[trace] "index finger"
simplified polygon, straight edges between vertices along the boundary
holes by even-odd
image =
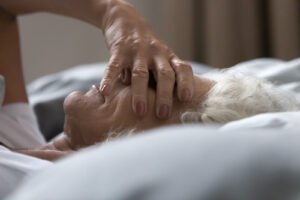
[[[175,74],[168,60],[162,57],[156,57],[154,63],[155,61],[155,66],[157,83],[157,87],[156,110],[156,114],[158,118],[162,119],[166,119],[170,116],[172,112],[173,96],[173,91],[175,83]]]
[[[122,59],[122,56],[115,55],[117,56],[113,56],[110,60],[108,67],[106,68],[104,76],[101,81],[100,88],[101,93],[105,96],[109,96],[112,89],[114,85],[118,79],[118,77],[121,73],[123,69],[124,68],[126,67],[124,59]]]
[[[148,86],[149,74],[147,63],[145,59],[141,58],[136,58],[138,59],[135,59],[132,71],[132,82],[131,86],[132,90],[132,101],[133,111],[139,115],[140,116],[142,116],[147,113],[147,91]]]

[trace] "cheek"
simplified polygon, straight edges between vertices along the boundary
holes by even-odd
[[[144,117],[139,117],[133,112],[131,91],[130,90],[122,92],[116,97],[117,101],[112,104],[116,105],[115,110],[114,117],[113,126],[118,127],[122,127],[127,129],[131,129],[134,128],[138,130],[143,130],[158,126],[162,124],[157,121],[158,120],[155,116],[155,91],[149,90],[148,92],[148,96],[147,113]]]
[[[128,88],[122,88],[124,89],[118,91],[115,96],[111,100],[109,104],[106,106],[110,107],[106,109],[110,111],[109,115],[112,116],[112,122],[111,127],[115,128],[122,131],[131,130],[129,129],[135,128],[136,124],[140,122],[140,120],[137,116],[133,111],[131,103],[132,103],[132,100],[130,87],[126,87]]]
[[[111,110],[113,114],[115,120],[113,121],[117,124],[132,124],[132,120],[134,122],[136,119],[136,117],[132,110],[131,103],[131,95],[127,94],[130,92],[123,92],[119,94],[118,97],[113,100],[110,105],[111,107],[110,111]]]

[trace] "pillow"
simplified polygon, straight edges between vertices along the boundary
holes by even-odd
[[[5,81],[3,76],[1,74],[0,76],[0,108],[2,106],[4,98],[5,92]]]

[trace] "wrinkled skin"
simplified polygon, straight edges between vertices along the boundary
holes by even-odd
[[[96,26],[102,30],[111,55],[110,62],[105,75],[101,84],[101,91],[103,95],[109,96],[119,75],[123,74],[123,80],[127,82],[131,82],[132,88],[132,109],[137,115],[142,116],[146,114],[148,110],[147,87],[149,69],[154,72],[158,84],[156,94],[157,98],[155,115],[160,118],[168,118],[172,112],[173,98],[173,91],[175,83],[177,83],[176,93],[181,102],[186,102],[191,100],[194,93],[193,82],[193,75],[191,66],[177,57],[172,50],[157,38],[141,15],[128,3],[124,0],[43,0],[43,4],[35,0],[0,0],[0,6],[9,12],[16,15],[44,11],[76,18]]]
[[[55,142],[65,140],[69,145],[70,148],[74,150],[105,141],[111,137],[110,133],[120,133],[117,135],[122,135],[127,134],[128,131],[133,130],[136,132],[173,124],[181,124],[180,117],[182,113],[188,110],[195,110],[205,100],[207,93],[212,87],[214,82],[206,78],[195,76],[194,81],[195,86],[202,86],[195,89],[196,94],[191,102],[185,104],[181,104],[174,94],[174,108],[169,118],[164,120],[156,118],[154,114],[155,108],[156,97],[154,89],[148,87],[148,102],[149,112],[143,117],[136,116],[130,108],[132,94],[132,89],[118,81],[112,94],[108,97],[104,97],[100,92],[98,86],[93,86],[90,90],[85,93],[80,91],[76,91],[72,93],[65,99],[64,106],[66,116],[65,121],[65,136]]]
[[[145,116],[151,113],[152,117],[156,116],[160,119],[166,119],[163,121],[172,123],[173,115],[176,111],[171,108],[181,102],[190,102],[194,94],[193,73],[190,65],[178,58],[173,51],[157,38],[144,20],[131,5],[122,0],[45,0],[41,1],[33,0],[1,0],[0,5],[1,23],[6,23],[5,30],[0,27],[0,33],[5,35],[1,44],[4,56],[0,58],[0,72],[5,75],[7,82],[7,91],[4,104],[19,102],[27,102],[27,97],[23,78],[16,15],[28,14],[38,12],[49,12],[72,17],[91,24],[102,30],[108,47],[111,54],[110,62],[100,88],[102,94],[109,98],[113,98],[117,79],[121,74],[123,83],[130,84],[131,89],[130,98],[128,96],[128,108],[138,117]],[[26,154],[31,155],[44,159],[52,160],[64,156],[66,152],[70,150],[70,138],[75,137],[74,136],[64,139],[59,139],[40,149],[26,150],[15,150]],[[149,71],[152,71],[157,82],[157,90],[150,92],[147,87]],[[177,84],[175,93],[179,100],[174,102],[173,93],[175,83]],[[148,96],[154,96],[155,102],[151,103]],[[68,121],[73,120],[72,116]],[[153,108],[148,106],[153,104]]]
[[[177,57],[169,47],[168,47],[156,37],[142,17],[136,11],[130,4],[120,1],[111,7],[108,17],[104,17],[103,31],[111,54],[110,62],[100,86],[102,94],[108,96],[116,82],[118,76],[122,73],[123,83],[131,83],[132,93],[132,110],[140,116],[144,116],[148,111],[147,87],[149,75],[149,69],[153,72],[157,82],[156,103],[155,115],[160,118],[168,118],[172,112],[173,98],[173,90],[176,81],[177,85],[176,92],[179,100],[183,102],[187,102],[191,100],[194,93],[193,82],[193,73],[190,65]]]

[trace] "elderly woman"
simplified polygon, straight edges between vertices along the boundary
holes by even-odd
[[[0,21],[0,72],[6,79],[7,89],[4,101],[5,106],[1,109],[0,116],[1,120],[0,151],[1,157],[12,162],[0,162],[11,172],[3,171],[0,164],[0,175],[3,184],[0,188],[4,188],[8,185],[12,185],[13,180],[17,180],[14,172],[21,174],[34,170],[45,164],[40,161],[14,154],[8,150],[48,160],[54,160],[81,148],[105,141],[110,138],[166,125],[184,123],[223,123],[244,118],[258,113],[286,111],[297,109],[296,104],[288,97],[276,89],[270,84],[256,78],[226,74],[219,76],[202,77],[192,75],[189,67],[178,68],[183,62],[178,59],[163,46],[157,48],[157,40],[145,41],[144,45],[152,49],[154,45],[156,51],[149,56],[157,65],[152,69],[139,68],[148,65],[144,59],[150,59],[148,55],[132,55],[133,69],[131,74],[127,72],[123,79],[114,79],[119,72],[121,64],[127,66],[129,60],[125,61],[120,51],[127,46],[122,41],[123,37],[117,39],[118,34],[111,34],[115,31],[122,30],[122,27],[112,26],[107,30],[107,37],[113,53],[112,60],[102,84],[98,86],[93,86],[86,93],[78,91],[71,93],[65,100],[64,107],[66,116],[65,121],[65,133],[48,144],[43,144],[42,138],[35,126],[35,122],[30,109],[27,104],[27,98],[22,75],[17,25],[15,19],[8,14],[1,12]],[[46,5],[35,2],[36,7],[29,9],[23,0],[24,5],[19,7],[15,0],[0,1],[6,10],[25,13]],[[165,66],[165,58],[172,65],[174,70],[165,81],[164,73],[171,69],[163,69],[158,66]],[[64,9],[72,16],[74,10],[63,7],[56,12],[65,14]],[[173,74],[177,75],[177,87],[174,86]],[[148,69],[152,74],[153,78],[148,83]],[[133,80],[129,86],[122,83],[129,79]],[[21,162],[25,162],[27,167],[31,166],[30,170],[24,167]],[[141,77],[133,71],[143,72]],[[117,6],[111,17],[118,12]],[[137,40],[128,40],[135,45]],[[58,4],[65,1],[52,1]],[[131,34],[127,32],[129,39]],[[55,8],[50,6],[49,10]]]
[[[130,74],[132,78],[132,106],[133,110],[137,115],[142,116],[146,114],[148,110],[147,105],[147,90],[148,74],[149,70],[155,72],[158,84],[156,108],[156,113],[157,117],[165,119],[171,111],[172,107],[172,92],[176,81],[177,84],[177,92],[179,99],[183,102],[190,101],[193,95],[193,85],[192,80],[193,76],[191,66],[177,57],[173,51],[156,37],[146,22],[131,5],[124,0],[44,0],[40,1],[34,0],[0,0],[0,13],[7,13],[13,21],[14,15],[20,15],[38,12],[50,12],[75,18],[88,23],[102,30],[106,42],[111,55],[109,65],[103,78],[101,84],[101,93],[106,96],[109,96],[118,76],[122,74],[125,81]]]
[[[64,103],[65,117],[64,135],[56,139],[45,147],[62,151],[75,150],[95,144],[103,142],[111,138],[143,131],[152,128],[174,124],[187,123],[220,124],[252,116],[260,113],[292,111],[298,109],[296,103],[285,93],[277,89],[271,84],[263,80],[256,78],[239,74],[224,73],[218,76],[212,75],[207,77],[194,75],[195,94],[191,102],[182,105],[174,94],[173,109],[168,119],[164,120],[155,117],[155,83],[150,82],[148,90],[148,105],[149,111],[147,115],[143,117],[135,116],[130,107],[131,95],[132,91],[130,87],[125,85],[118,81],[114,90],[110,97],[106,97],[101,94],[99,87],[94,85],[86,92],[76,91],[67,96]]]
[[[143,115],[135,115],[135,108],[132,109],[132,99],[134,99],[135,83],[132,81],[130,85],[123,84],[125,78],[134,80],[135,74],[130,74],[122,79],[115,79],[114,86],[109,96],[103,95],[102,86],[92,86],[90,90],[85,93],[78,91],[71,93],[65,100],[64,106],[66,115],[65,120],[65,133],[50,143],[38,149],[30,150],[26,150],[14,149],[16,151],[45,159],[53,160],[75,150],[105,141],[110,138],[117,136],[124,135],[166,125],[184,123],[224,123],[235,120],[266,112],[273,112],[288,111],[297,109],[296,104],[282,93],[276,89],[269,83],[262,80],[247,76],[224,73],[220,76],[193,76],[192,81],[192,88],[194,88],[194,94],[191,100],[184,103],[180,102],[180,96],[175,93],[176,90],[169,88],[172,95],[171,104],[173,109],[166,108],[161,111],[155,107],[160,100],[158,89],[160,89],[159,80],[159,73],[152,71],[146,88],[147,102],[143,109],[147,107],[148,112],[143,113]],[[23,102],[27,99],[24,87],[23,78],[20,69],[18,69],[20,60],[18,53],[19,47],[17,37],[17,32],[16,25],[11,22],[7,37],[4,33],[3,37],[11,38],[13,40],[4,40],[10,42],[5,50],[9,49],[13,50],[6,59],[12,66],[16,65],[17,73],[6,73],[8,88],[5,100],[7,103],[18,102]],[[11,79],[15,82],[19,80],[18,84],[10,83]],[[161,118],[159,112],[163,115],[164,119]],[[177,88],[182,87],[178,83]]]
[[[156,73],[157,87],[155,109],[155,115],[161,119],[167,119],[172,111],[173,91],[176,82],[177,86],[176,92],[181,102],[189,102],[193,96],[193,75],[191,67],[179,58],[163,43],[156,37],[145,21],[131,5],[123,0],[4,0],[0,0],[0,74],[5,78],[6,88],[3,105],[0,110],[0,180],[0,199],[19,183],[21,178],[31,172],[35,171],[48,164],[39,159],[14,153],[11,149],[30,149],[18,151],[46,159],[54,159],[66,153],[63,151],[37,149],[44,144],[43,138],[37,128],[32,111],[28,104],[21,64],[19,35],[16,17],[18,15],[40,12],[49,12],[75,18],[93,25],[102,31],[111,55],[110,61],[100,87],[100,92],[107,98],[111,98],[115,93],[113,89],[119,75],[123,75],[123,80],[128,81],[128,77],[131,77],[131,89],[132,95],[130,103],[132,111],[136,116],[143,117],[149,112],[147,95],[148,71]]]
[[[131,79],[131,87],[132,91],[131,106],[132,110],[136,115],[141,117],[146,115],[149,111],[147,93],[148,74],[150,70],[156,74],[157,85],[155,111],[155,115],[161,119],[167,119],[172,111],[173,91],[176,82],[177,85],[176,92],[181,102],[188,102],[192,99],[194,91],[193,84],[193,75],[191,66],[180,59],[173,53],[173,51],[157,38],[143,18],[138,13],[130,4],[123,0],[46,0],[42,1],[30,0],[21,1],[15,0],[0,0],[0,30],[1,34],[0,53],[0,73],[5,77],[7,88],[4,104],[9,104],[19,102],[27,102],[26,92],[25,92],[21,67],[20,52],[16,15],[28,14],[38,12],[49,12],[76,18],[85,22],[89,23],[102,30],[106,42],[111,55],[110,61],[103,79],[102,80],[100,90],[104,96],[109,97],[113,91],[117,78],[121,75],[124,81],[128,81],[129,76]]]

